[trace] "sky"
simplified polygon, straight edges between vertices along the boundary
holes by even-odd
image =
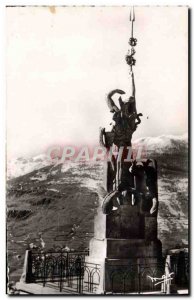
[[[51,145],[98,145],[99,127],[106,127],[109,131],[112,117],[105,100],[108,93],[113,89],[119,88],[126,91],[126,97],[130,95],[130,87],[129,70],[125,60],[125,56],[129,47],[128,42],[130,36],[129,7],[8,7],[6,17],[6,35],[7,39],[6,54],[7,137],[7,153],[8,159],[13,157],[31,155],[43,152]],[[143,114],[142,122],[134,134],[133,139],[146,136],[155,136],[171,134],[180,135],[187,132],[188,118],[188,12],[186,7],[157,7],[135,7],[136,20],[134,26],[134,35],[138,40],[135,57],[137,61],[134,69],[137,110]]]

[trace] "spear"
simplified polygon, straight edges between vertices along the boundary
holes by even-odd
[[[130,11],[130,15],[131,29],[131,38],[133,38],[133,23],[135,20],[135,16],[134,7],[132,7]]]
[[[132,7],[130,11],[130,14],[129,19],[131,23],[131,36],[129,40],[129,44],[131,47],[130,51],[129,49],[129,53],[126,57],[126,61],[129,66],[130,66],[130,70],[132,71],[132,66],[135,65],[136,60],[134,58],[135,51],[134,47],[135,47],[137,43],[137,39],[133,37],[133,27],[135,19],[134,7]]]

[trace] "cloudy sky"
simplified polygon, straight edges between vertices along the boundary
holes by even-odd
[[[125,61],[125,56],[128,49],[128,40],[130,36],[129,7],[40,7],[9,7],[7,11],[7,68],[6,72],[7,92],[7,148],[8,158],[24,155],[30,155],[41,152],[52,145],[77,144],[88,145],[98,144],[98,134],[100,126],[108,127],[112,117],[105,102],[106,94],[111,90],[117,88],[125,90],[128,96],[130,92],[129,85],[128,67]],[[166,134],[183,134],[187,132],[188,90],[188,29],[187,8],[182,7],[135,7],[136,19],[134,27],[134,33],[138,40],[136,51],[137,62],[134,71],[135,75],[137,108],[138,112],[142,112],[144,116],[133,138]]]

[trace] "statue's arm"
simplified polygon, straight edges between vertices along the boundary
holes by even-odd
[[[133,71],[130,72],[131,80],[131,97],[133,98],[134,104],[134,112],[137,113],[136,104],[136,91],[135,84],[134,75]]]
[[[135,84],[134,75],[133,71],[130,72],[131,78],[131,96],[135,98],[136,89],[135,88]]]

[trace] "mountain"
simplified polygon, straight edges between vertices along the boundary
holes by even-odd
[[[15,178],[21,176],[22,176],[36,170],[40,169],[51,164],[51,161],[49,161],[47,155],[45,154],[41,154],[31,158],[27,158],[21,157],[10,160],[7,163],[7,179]]]
[[[179,152],[180,153],[184,153],[188,151],[188,134],[186,133],[180,136],[170,135],[162,135],[158,137],[146,137],[137,139],[133,142],[134,148],[142,147],[143,151],[150,155],[150,153],[155,155],[162,154],[166,154],[171,152],[175,153]],[[52,160],[52,161],[48,158],[47,154],[41,154],[31,158],[27,158],[21,157],[7,161],[7,179],[18,178],[16,177],[22,176],[31,172],[42,168],[47,166],[54,165],[58,164],[56,160]],[[69,168],[70,164],[66,162],[63,168]]]
[[[180,136],[168,135],[162,135],[158,137],[147,137],[136,139],[133,143],[134,147],[136,148],[141,146],[144,151],[148,152],[148,154],[155,152],[155,154],[161,154],[173,151],[174,152],[179,152],[184,153],[182,152],[188,151],[188,133]],[[42,168],[47,166],[54,165],[58,164],[56,160],[52,160],[52,161],[48,158],[47,154],[41,154],[31,158],[27,158],[21,157],[7,161],[7,178],[8,180],[22,176],[31,172]],[[70,163],[66,163],[64,168],[68,168]]]
[[[145,146],[146,150],[151,152],[155,151],[158,153],[163,153],[168,151],[172,151],[176,152],[181,151],[188,147],[188,134],[186,133],[184,134],[179,136],[171,135],[163,135],[156,137],[148,137],[140,138],[134,141],[134,144],[137,145]]]
[[[102,184],[103,174],[103,163],[90,161],[81,163],[67,162],[63,164],[57,163],[51,164],[44,154],[30,159],[20,158],[14,160],[7,181],[7,237],[8,263],[10,275],[10,280],[18,280],[22,271],[25,249],[30,248],[49,249],[53,247],[67,247],[71,249],[86,249],[93,235],[94,217],[99,204],[99,198],[98,193],[99,189]],[[145,156],[157,159],[158,164],[158,181],[159,203],[158,228],[158,234],[163,246],[163,251],[178,247],[184,247],[188,245],[188,143],[186,134],[182,137],[170,136],[163,136],[151,138],[144,138],[136,140],[136,145],[147,145]]]

